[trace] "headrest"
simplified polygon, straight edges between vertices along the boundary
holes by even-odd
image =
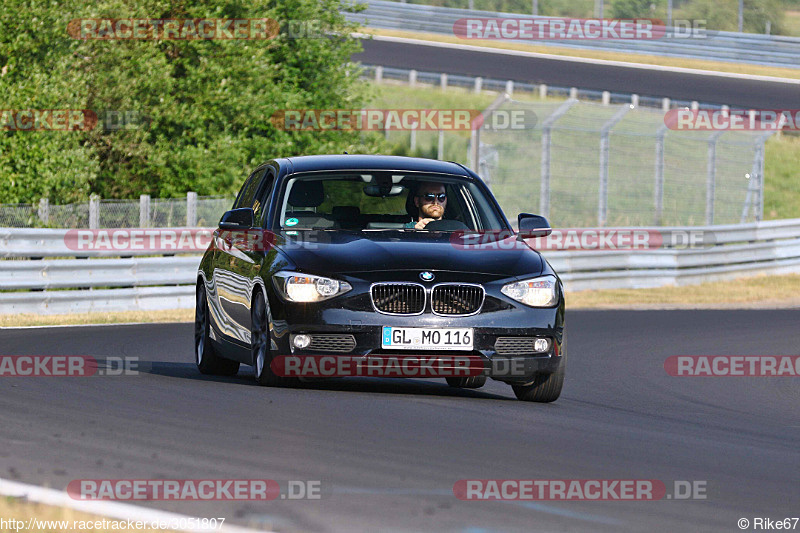
[[[324,199],[323,181],[314,181],[298,180],[293,184],[289,198],[289,204],[294,207],[318,207],[323,203]]]

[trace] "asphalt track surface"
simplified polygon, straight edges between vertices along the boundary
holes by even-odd
[[[150,506],[200,517],[225,516],[229,522],[284,531],[522,531],[615,532],[738,531],[738,518],[800,516],[800,377],[668,377],[662,364],[669,355],[798,355],[796,310],[756,311],[568,311],[569,362],[564,393],[556,403],[546,405],[518,402],[507,385],[490,380],[482,390],[452,390],[441,380],[416,380],[351,378],[291,390],[257,387],[248,366],[232,379],[201,376],[194,367],[191,324],[132,325],[0,330],[0,345],[5,355],[90,355],[101,361],[108,357],[139,357],[142,373],[125,377],[0,377],[0,477],[62,489],[73,479],[260,479],[321,481],[321,500],[254,502],[143,502]],[[461,501],[453,496],[453,484],[460,479],[651,479],[664,480],[670,493],[675,480],[707,481],[706,500],[523,502]]]
[[[765,81],[633,68],[571,61],[569,58],[557,59],[518,56],[376,40],[362,40],[363,52],[353,56],[354,60],[367,64],[425,71],[536,83],[545,83],[549,85],[654,96],[712,104],[725,104],[735,108],[780,109],[796,109],[800,103],[800,85]]]

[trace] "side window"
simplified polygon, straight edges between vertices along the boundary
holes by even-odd
[[[235,205],[234,208],[238,208],[253,207],[253,204],[258,187],[264,174],[265,169],[260,169],[252,174],[245,183],[240,192]]]
[[[264,177],[260,180],[261,185],[257,192],[255,199],[252,206],[254,211],[254,219],[256,226],[263,226],[263,221],[264,211],[268,205],[274,179],[274,174],[272,170],[268,168]]]

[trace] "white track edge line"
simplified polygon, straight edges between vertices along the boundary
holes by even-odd
[[[66,492],[13,481],[0,478],[0,495],[18,498],[23,498],[29,501],[54,506],[66,507],[74,510],[124,521],[128,520],[149,522],[156,521],[165,521],[170,523],[179,524],[181,519],[186,520],[190,518],[197,520],[197,517],[142,507],[126,503],[107,501],[92,501],[74,500]],[[232,525],[223,524],[218,530],[191,528],[171,528],[176,531],[207,533],[214,531],[225,533],[254,533],[264,531]]]
[[[567,62],[614,66],[636,69],[660,71],[718,77],[800,85],[800,79],[786,78],[748,74],[733,73],[681,67],[676,67],[625,62],[621,61],[597,59],[506,49],[454,43],[449,43],[401,37],[387,36],[363,33],[352,33],[355,38],[371,38],[378,41],[394,42],[460,50],[526,57],[556,60]]]
[[[189,324],[193,323],[193,319],[186,321],[176,321],[154,322],[132,322],[84,324],[62,324],[44,325],[22,326],[0,326],[0,331],[4,330],[27,329],[61,328],[88,327],[115,326],[149,325],[168,324]]]

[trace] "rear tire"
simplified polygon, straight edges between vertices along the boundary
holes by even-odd
[[[485,385],[487,379],[486,376],[480,375],[481,376],[459,377],[447,377],[446,380],[449,386],[456,388],[475,389],[480,388]]]
[[[210,319],[204,282],[198,282],[196,294],[195,333],[195,361],[198,369],[202,374],[232,376],[237,374],[239,369],[239,362],[220,357],[216,352],[210,340]]]
[[[256,382],[262,386],[283,387],[296,385],[299,381],[295,378],[279,376],[272,371],[271,364],[272,360],[267,308],[263,294],[258,290],[253,299],[251,309],[251,354]]]
[[[512,385],[512,388],[518,400],[543,403],[547,403],[552,402],[558,399],[561,393],[565,376],[566,358],[567,354],[566,349],[566,335],[565,332],[562,341],[561,362],[557,371],[549,374],[537,373],[532,383],[527,385]]]

